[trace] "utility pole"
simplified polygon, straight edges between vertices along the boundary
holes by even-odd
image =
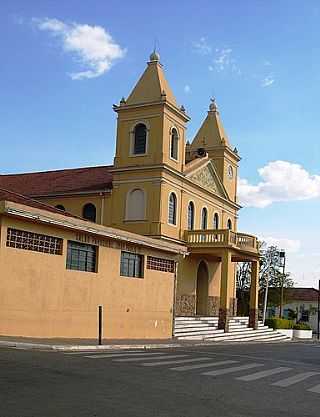
[[[268,256],[267,262],[268,262],[267,266],[266,275],[266,282],[264,298],[263,318],[263,323],[265,323],[266,318],[267,302],[268,296],[268,292],[270,273],[270,256]]]
[[[280,305],[279,318],[282,318],[283,312],[283,298],[284,288],[285,270],[285,266],[286,262],[285,251],[282,249],[279,254],[280,258],[280,266],[282,266],[283,270],[282,272],[281,285]]]
[[[318,313],[317,317],[318,321],[317,338],[319,341],[320,337],[320,281],[319,279],[318,288]]]

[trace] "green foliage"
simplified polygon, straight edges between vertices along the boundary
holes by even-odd
[[[312,330],[310,326],[308,324],[304,323],[300,322],[302,323],[298,323],[293,326],[293,329],[296,330]]]
[[[277,318],[272,318],[270,319],[266,319],[265,324],[266,326],[271,327],[274,329],[292,329],[294,324],[292,320],[283,319]]]
[[[296,311],[292,309],[288,309],[288,319],[291,320],[295,320],[297,317],[297,313]]]

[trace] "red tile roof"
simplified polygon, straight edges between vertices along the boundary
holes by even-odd
[[[0,175],[0,188],[10,190],[16,193],[33,197],[56,195],[65,193],[106,190],[112,188],[112,174],[109,172],[112,166],[98,166],[96,167],[91,167],[51,171],[30,173],[18,174]]]
[[[285,297],[287,301],[317,301],[318,299],[318,290],[313,288],[285,288]]]
[[[69,217],[76,217],[69,213],[64,211],[59,210],[54,207],[37,201],[11,191],[0,188],[0,201],[7,201],[31,207],[36,208],[54,213],[58,214],[62,214]]]

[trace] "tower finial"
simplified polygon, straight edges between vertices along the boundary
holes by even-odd
[[[157,51],[157,38],[155,38],[154,41],[154,46],[153,51],[150,55],[150,62],[155,61],[159,62],[160,60],[160,56],[158,52]]]
[[[216,112],[218,111],[217,104],[216,105],[216,100],[215,98],[211,98],[210,100],[211,102],[209,106],[209,111]]]

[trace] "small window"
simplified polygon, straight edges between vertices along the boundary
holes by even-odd
[[[61,211],[65,211],[65,207],[63,205],[59,204],[55,206],[55,208],[61,210]]]
[[[231,230],[232,230],[232,223],[230,219],[228,219],[227,226],[228,229]]]
[[[188,206],[188,230],[193,230],[194,228],[194,206],[193,202],[190,202]]]
[[[214,214],[213,224],[213,228],[215,229],[219,229],[219,217],[217,213]]]
[[[173,260],[161,258],[151,256],[147,256],[147,269],[155,270],[165,272],[174,273],[175,271],[175,264]]]
[[[170,154],[171,158],[175,159],[176,161],[178,158],[178,142],[179,138],[178,137],[178,133],[176,129],[174,127],[171,131],[171,139]]]
[[[97,247],[93,245],[90,245],[72,241],[68,241],[67,259],[67,263],[66,265],[67,269],[74,270],[89,272],[97,272],[97,267],[96,263],[97,257]]]
[[[173,193],[171,193],[169,199],[169,203],[168,218],[168,222],[169,224],[176,225],[176,221],[177,203],[177,199],[175,194]]]
[[[205,207],[202,209],[201,224],[201,229],[205,230],[206,228],[207,230],[207,209]]]
[[[87,220],[94,222],[96,222],[96,208],[94,204],[90,203],[86,204],[85,205],[83,208],[83,218],[85,218]]]
[[[12,248],[38,252],[55,255],[62,255],[63,247],[63,239],[57,237],[35,233],[31,232],[9,228],[7,230],[7,237],[6,246]]]
[[[141,123],[140,123],[135,127],[134,131],[134,135],[133,152],[135,155],[144,154],[146,153],[146,151],[147,129],[145,125]]]
[[[141,255],[129,252],[122,251],[121,253],[120,274],[122,276],[130,277],[143,278],[143,259],[144,259],[143,255]]]

